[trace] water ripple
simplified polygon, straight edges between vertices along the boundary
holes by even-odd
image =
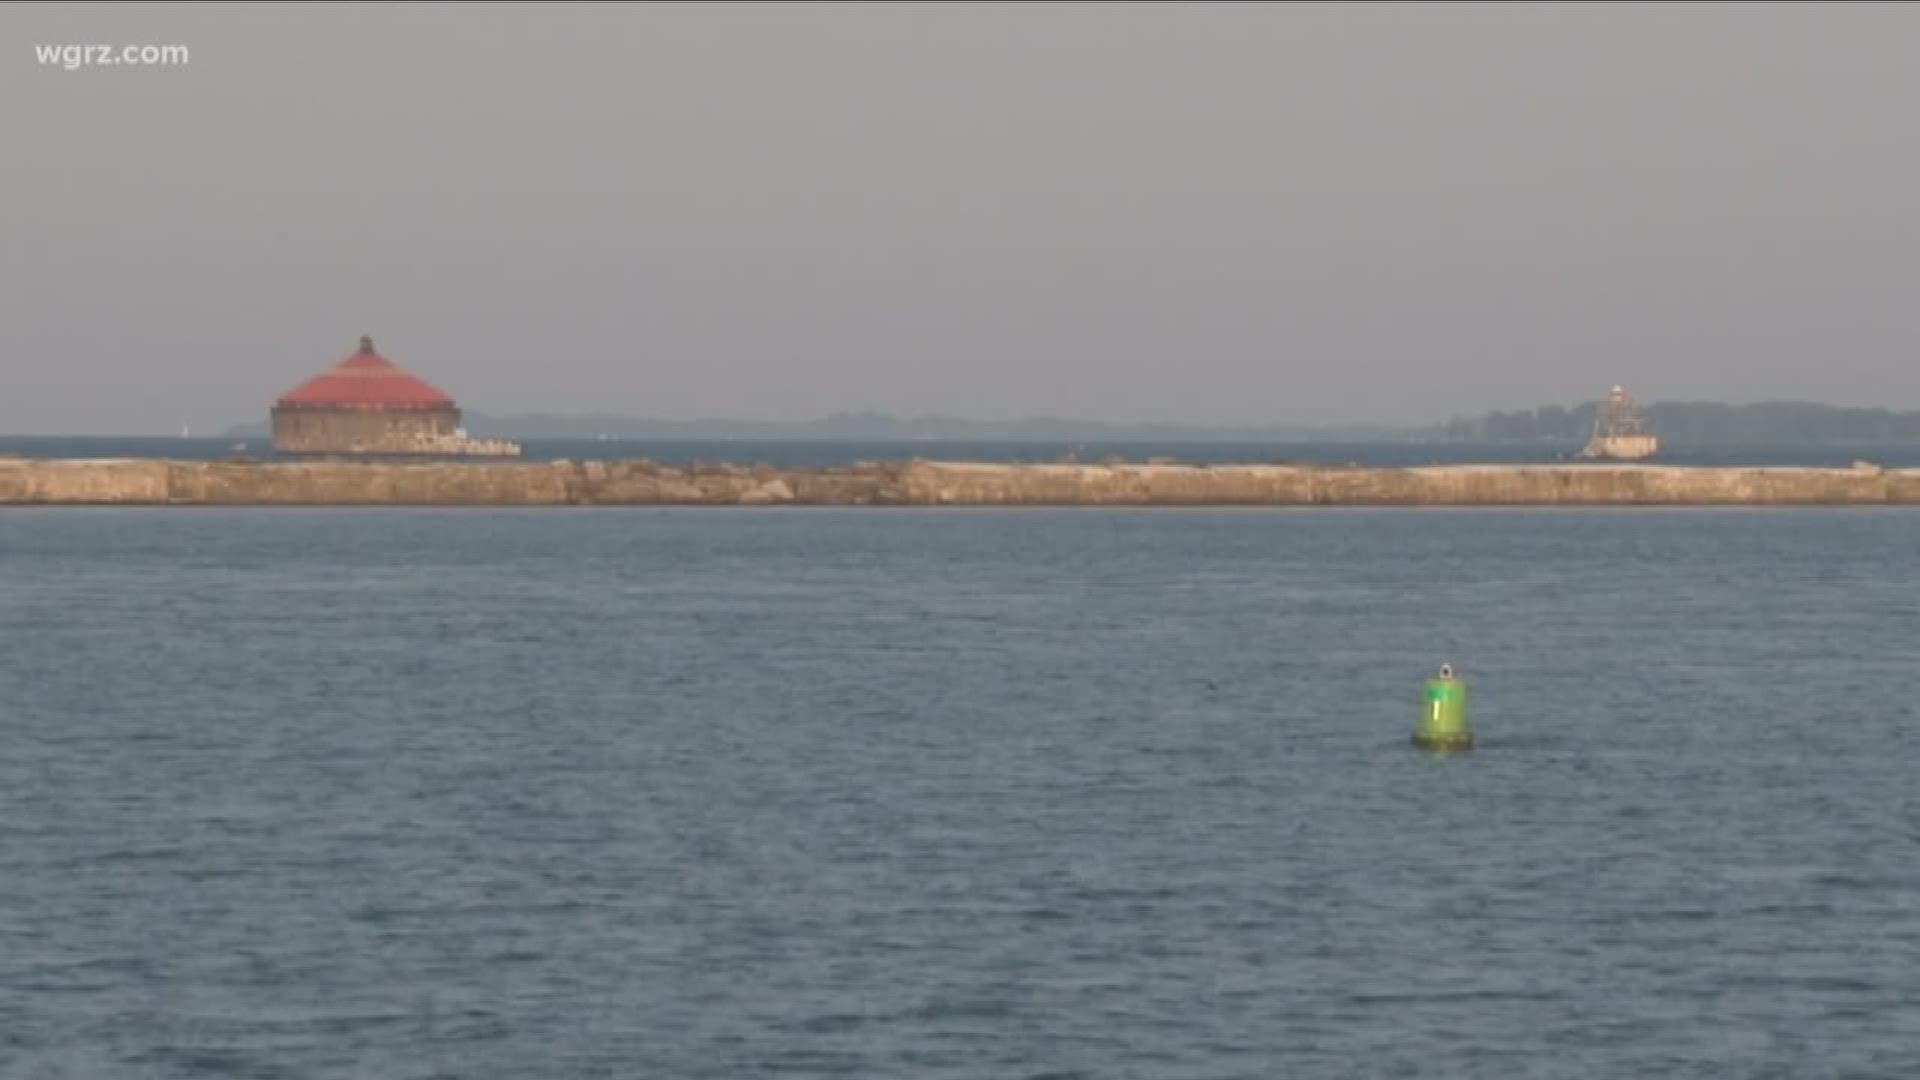
[[[1904,512],[865,513],[128,511],[0,513],[0,1077],[586,1078],[591,1077],[1119,1078],[1907,1076],[1920,1041],[1920,809],[1908,729],[1920,514]],[[1443,759],[1406,745],[1420,680],[1442,660],[1469,674],[1481,748]]]

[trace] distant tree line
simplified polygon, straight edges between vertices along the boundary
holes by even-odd
[[[1494,411],[1476,418],[1455,418],[1444,426],[1443,436],[1447,441],[1466,442],[1571,442],[1583,440],[1591,433],[1597,406],[1590,403],[1570,409],[1559,406],[1548,406],[1532,410]]]
[[[1661,402],[1643,408],[1653,431],[1666,445],[1710,446],[1805,445],[1871,445],[1920,443],[1920,411],[1905,412],[1793,402],[1774,402],[1740,405],[1706,402]],[[1434,433],[1448,442],[1582,442],[1591,434],[1598,403],[1591,402],[1570,408],[1551,406],[1530,410],[1495,411],[1476,418],[1455,418]]]

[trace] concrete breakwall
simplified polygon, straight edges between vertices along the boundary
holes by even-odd
[[[1328,468],[1273,466],[1097,466],[928,464],[908,470],[909,502],[920,504],[1464,506],[1535,505],[1789,505],[1920,504],[1920,470],[1777,468],[1693,468],[1634,465],[1486,465],[1409,468]]]
[[[841,469],[803,469],[717,465],[670,467],[644,462],[459,462],[415,463],[356,461],[280,462],[0,459],[0,505],[412,506],[721,505],[796,503],[847,505],[907,502],[902,466],[875,465]]]
[[[333,461],[296,463],[0,459],[0,505],[383,506],[751,505],[998,506],[1463,506],[1622,505],[1920,505],[1920,470],[1777,468],[1696,468],[1638,465],[1447,466],[1407,469],[1263,465],[883,463],[834,468],[715,465],[672,467],[645,462],[490,462],[418,463]]]

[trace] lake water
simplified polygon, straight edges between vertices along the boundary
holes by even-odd
[[[784,508],[495,511],[16,509],[0,512],[0,1070],[6,1078],[929,1078],[1894,1077],[1920,1075],[1919,511],[1859,510],[841,510]],[[1409,747],[1424,678],[1445,661],[1469,680],[1479,751],[1442,758]]]

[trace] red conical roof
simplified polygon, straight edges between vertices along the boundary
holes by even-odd
[[[359,351],[325,372],[309,380],[282,397],[278,403],[283,406],[416,410],[425,410],[454,407],[451,397],[375,352],[370,337],[362,337]]]

